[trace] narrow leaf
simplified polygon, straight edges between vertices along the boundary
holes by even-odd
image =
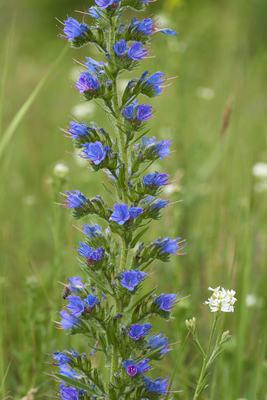
[[[155,287],[139,298],[129,309],[124,312],[124,314],[126,314],[131,313],[134,308],[145,299],[151,295],[157,288],[157,286],[155,286]]]
[[[98,393],[100,392],[97,392],[89,386],[81,382],[79,382],[75,380],[60,374],[56,373],[54,375],[61,380],[66,383],[78,389],[82,389],[93,395],[98,397],[99,398],[104,398],[105,396],[101,394]]]
[[[87,275],[91,278],[93,282],[95,282],[97,286],[104,294],[108,294],[112,296],[114,295],[109,291],[107,289],[105,285],[90,271],[86,268],[84,269]]]
[[[47,72],[40,81],[21,107],[12,120],[4,132],[0,144],[0,159],[4,152],[5,148],[11,139],[15,131],[37,96],[47,81],[50,76],[61,60],[69,47],[67,44],[66,46],[51,66]]]
[[[134,239],[132,240],[130,248],[134,248],[138,241],[142,236],[149,228],[149,225],[148,227],[144,229],[136,235]]]

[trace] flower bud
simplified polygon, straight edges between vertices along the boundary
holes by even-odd
[[[186,326],[188,330],[192,332],[192,334],[195,334],[196,330],[196,319],[194,316],[193,318],[188,321],[187,319],[185,322]]]
[[[224,332],[223,333],[221,337],[221,339],[219,343],[220,344],[222,344],[228,342],[231,338],[230,331],[228,330]]]

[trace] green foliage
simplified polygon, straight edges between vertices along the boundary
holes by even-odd
[[[181,227],[188,240],[188,256],[164,266],[157,260],[157,273],[150,279],[181,290],[182,295],[192,294],[190,298],[178,303],[172,326],[164,323],[161,329],[175,342],[181,341],[169,356],[166,370],[157,372],[171,375],[179,355],[174,388],[183,392],[170,397],[186,400],[192,396],[192,389],[198,377],[200,359],[194,359],[195,351],[192,339],[186,340],[187,332],[183,321],[193,315],[203,315],[198,320],[198,335],[204,339],[209,325],[202,303],[207,297],[207,287],[219,284],[237,289],[238,299],[235,317],[236,321],[231,327],[232,340],[217,361],[216,373],[211,379],[207,392],[210,400],[227,400],[241,397],[254,400],[263,398],[266,392],[266,355],[267,343],[266,292],[265,287],[266,277],[266,192],[255,192],[251,170],[256,161],[267,161],[264,103],[266,52],[266,2],[250,3],[241,1],[207,2],[184,1],[182,7],[172,9],[169,1],[155,3],[154,14],[161,13],[168,17],[180,33],[178,41],[174,45],[166,44],[165,36],[152,46],[157,54],[154,68],[165,71],[168,76],[179,75],[178,82],[161,96],[156,105],[162,110],[160,119],[156,117],[151,125],[151,133],[170,133],[177,151],[166,165],[169,173],[180,180],[174,183],[174,190],[183,189],[183,194],[174,191],[171,195],[173,202],[183,197],[182,210],[174,207],[166,215],[166,226],[153,224],[153,237],[144,236],[148,242],[159,236],[179,234]],[[42,96],[36,99],[31,112],[24,116],[16,136],[6,148],[1,173],[1,297],[1,320],[4,326],[1,330],[1,383],[7,371],[1,398],[10,395],[19,399],[32,388],[44,384],[44,372],[50,372],[51,366],[42,363],[48,359],[44,352],[50,352],[61,345],[62,333],[55,334],[53,319],[58,317],[52,310],[59,309],[62,302],[57,282],[73,271],[75,253],[65,245],[71,246],[81,237],[72,228],[67,213],[60,215],[59,221],[52,215],[56,206],[51,204],[51,188],[45,183],[55,163],[63,158],[71,166],[70,185],[77,183],[76,175],[80,174],[80,189],[91,190],[91,197],[100,189],[102,179],[108,185],[106,178],[85,180],[86,174],[70,155],[62,155],[65,142],[54,126],[66,126],[66,117],[75,103],[72,88],[66,89],[67,75],[73,66],[66,58],[43,89]],[[62,47],[62,42],[55,38],[54,16],[64,19],[68,3],[70,13],[74,3],[25,0],[18,7],[18,16],[15,33],[16,48],[12,47],[3,120],[5,130],[15,113],[41,79],[52,59],[56,59]],[[225,104],[231,93],[235,96],[232,117],[223,142],[220,138],[220,127]],[[60,257],[54,254],[55,224],[64,240]],[[8,31],[13,12],[11,1],[6,7],[6,18],[2,20],[1,32]],[[196,91],[200,86],[214,89],[215,95],[210,101],[203,98],[203,90]],[[51,388],[52,382],[47,382],[38,389],[37,395],[54,394]],[[247,294],[255,294],[256,302],[250,308],[246,304]],[[227,316],[221,331],[231,326]],[[102,121],[100,113],[93,116],[100,125]],[[76,349],[80,351],[84,345],[77,340]],[[67,339],[59,350],[68,347]],[[80,1],[75,8],[84,9]],[[73,58],[77,57],[77,52],[73,50]],[[68,151],[73,152],[70,142]]]

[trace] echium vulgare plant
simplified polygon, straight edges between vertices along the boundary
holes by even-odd
[[[71,335],[78,334],[90,339],[91,349],[86,353],[79,353],[73,349],[54,352],[53,358],[60,371],[54,374],[60,381],[58,396],[64,399],[159,399],[170,391],[168,377],[148,378],[147,373],[152,367],[152,362],[161,360],[170,349],[167,338],[161,333],[151,333],[152,326],[148,321],[151,316],[159,316],[166,320],[170,320],[172,307],[179,301],[177,293],[167,293],[154,294],[155,288],[140,296],[141,283],[148,279],[151,272],[148,268],[153,260],[170,261],[171,255],[180,254],[186,243],[180,238],[161,237],[148,244],[137,244],[148,229],[151,221],[160,219],[162,209],[169,205],[169,201],[161,198],[162,186],[169,184],[169,174],[157,172],[146,174],[146,170],[153,162],[170,154],[171,141],[146,136],[145,123],[154,115],[150,104],[139,104],[138,97],[141,93],[149,98],[159,96],[167,79],[163,72],[145,72],[139,77],[130,80],[121,96],[118,95],[117,83],[124,71],[133,71],[149,53],[147,46],[152,35],[157,32],[169,35],[176,35],[171,29],[160,29],[150,17],[140,20],[133,18],[129,24],[120,22],[124,11],[129,8],[139,11],[146,11],[149,0],[95,0],[96,4],[85,13],[94,19],[91,27],[70,17],[63,24],[61,37],[69,39],[71,47],[78,48],[90,43],[95,45],[101,54],[103,61],[96,61],[89,57],[81,64],[83,68],[75,87],[87,102],[93,100],[104,109],[114,131],[113,135],[93,123],[89,126],[84,122],[70,121],[68,129],[64,130],[94,172],[102,170],[109,176],[113,191],[103,185],[114,204],[109,205],[98,195],[90,199],[78,190],[66,192],[62,206],[71,209],[73,218],[77,220],[87,216],[97,215],[105,223],[106,229],[100,225],[86,223],[78,228],[84,234],[78,248],[81,268],[87,278],[72,276],[65,286],[63,296],[69,303],[60,312],[61,320],[57,325]],[[109,370],[109,379],[103,379],[99,370],[92,367],[91,356],[99,351],[106,359],[106,366]]]

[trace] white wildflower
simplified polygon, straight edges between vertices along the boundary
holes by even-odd
[[[81,151],[81,149],[77,149],[77,147],[74,151],[74,158],[77,165],[81,167],[84,167],[88,166],[88,161],[84,158],[81,156],[83,155]]]
[[[237,300],[234,296],[236,292],[233,290],[226,290],[223,288],[220,289],[220,286],[214,289],[213,290],[210,286],[208,289],[212,291],[213,291],[213,293],[211,297],[203,304],[207,304],[209,305],[212,312],[220,311],[225,312],[233,312],[234,310],[234,304]]]
[[[265,180],[263,181],[261,181],[255,184],[254,186],[254,190],[259,193],[267,191],[267,181]]]
[[[201,98],[205,100],[210,100],[214,98],[215,94],[214,90],[212,88],[204,87],[198,87],[196,91],[196,93],[197,97]]]
[[[246,297],[246,306],[248,307],[252,307],[257,305],[257,296],[254,294],[248,294]]]
[[[53,175],[58,178],[64,179],[69,173],[69,169],[66,165],[62,163],[58,163],[54,168],[53,171]]]
[[[267,178],[267,164],[262,162],[258,162],[260,163],[256,163],[252,168],[252,173],[255,177],[260,178],[262,179]]]
[[[96,107],[94,103],[92,102],[87,102],[83,103],[80,103],[71,108],[71,115],[78,119],[83,118],[90,117],[95,113]]]

